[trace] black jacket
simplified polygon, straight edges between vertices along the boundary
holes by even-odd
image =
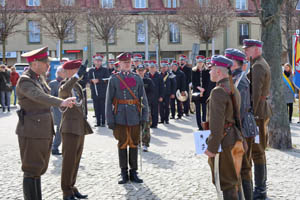
[[[10,83],[10,72],[8,71],[2,72],[1,70],[0,75],[0,91],[5,91],[7,92],[11,90],[8,88],[7,89],[6,83]]]
[[[148,101],[148,104],[152,103],[154,100],[154,84],[152,80],[153,79],[147,78],[149,77],[145,77],[143,78],[144,86],[145,90]]]
[[[155,74],[153,76],[149,73],[147,73],[147,77],[151,78],[154,84],[154,102],[158,101],[158,100],[161,96],[163,99],[164,95],[164,85],[162,76],[157,72],[155,72]]]
[[[179,68],[180,70],[184,72],[186,80],[186,82],[187,88],[188,86],[191,82],[191,78],[192,78],[191,76],[192,70],[190,66],[188,65],[184,65],[184,66]]]
[[[165,73],[160,73],[163,78],[164,88],[164,97],[170,97],[170,95],[174,94],[175,96],[176,92],[176,80],[175,76],[176,77],[173,73],[167,72]]]
[[[193,92],[201,92],[196,88],[199,86],[205,89],[204,94],[203,92],[203,97],[200,98],[200,103],[205,103],[207,100],[209,96],[211,91],[215,86],[216,84],[212,82],[211,83],[210,77],[209,70],[203,69],[205,70],[199,71],[195,66],[192,71],[192,80]],[[202,80],[200,83],[200,79]]]
[[[101,67],[97,69],[93,67],[88,72],[88,79],[90,80],[90,87],[93,100],[94,99],[101,99],[106,98],[106,93],[108,82],[108,80],[102,80],[110,77],[110,75],[108,69],[106,68]],[[95,77],[95,79],[99,79],[99,81],[96,85],[98,93],[98,97],[96,94],[95,89],[95,84],[92,83],[91,80],[94,79],[94,75]]]
[[[185,74],[179,69],[175,72],[173,70],[173,73],[177,76],[175,77],[176,81],[176,92],[179,88],[180,92],[185,91],[187,91],[186,80]]]

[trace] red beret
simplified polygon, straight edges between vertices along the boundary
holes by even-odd
[[[182,54],[182,55],[179,56],[179,60],[186,60],[188,58],[186,56]]]
[[[76,69],[80,67],[81,66],[81,62],[83,61],[80,60],[70,60],[72,61],[68,61],[66,62],[62,65],[63,69],[68,70]]]
[[[179,65],[179,63],[175,60],[173,60],[171,64],[172,65],[180,66]]]
[[[120,54],[117,56],[117,59],[120,61],[126,61],[131,60],[131,54],[127,52],[125,52]]]

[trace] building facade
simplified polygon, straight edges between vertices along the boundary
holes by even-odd
[[[130,23],[126,24],[124,30],[115,30],[114,35],[109,42],[109,46],[110,58],[114,58],[119,52],[128,51],[145,55],[146,47],[145,48],[146,33],[145,20],[153,14],[166,12],[171,13],[172,17],[178,17],[175,12],[187,3],[191,1],[195,1],[202,3],[208,0],[63,0],[87,9],[91,7],[102,6],[100,7],[112,8],[120,5],[128,12],[131,19]],[[7,64],[11,65],[17,62],[26,62],[21,57],[21,53],[45,46],[49,46],[49,55],[55,58],[58,54],[58,41],[44,34],[43,30],[39,27],[39,23],[45,23],[44,19],[36,19],[34,9],[41,5],[41,0],[19,0],[25,11],[27,17],[19,28],[25,31],[14,35],[7,40],[6,47]],[[258,18],[255,14],[255,7],[251,0],[230,0],[236,10],[237,16],[233,19],[228,27],[219,31],[218,35],[214,39],[214,45],[215,53],[223,53],[226,48],[242,48],[242,40],[246,38],[260,39],[261,32],[260,29],[260,22]],[[72,59],[90,58],[94,53],[105,53],[105,43],[96,39],[94,33],[88,30],[88,24],[77,24],[63,44],[63,56]],[[169,22],[168,31],[161,40],[161,58],[169,60],[177,59],[179,54],[184,54],[191,58],[193,44],[199,43],[199,40],[178,24],[174,22]],[[149,59],[155,59],[157,46],[155,39],[148,34],[148,43]],[[200,44],[199,54],[205,55],[205,43]],[[209,44],[210,55],[212,52],[212,44]]]

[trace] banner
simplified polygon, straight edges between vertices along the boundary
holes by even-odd
[[[293,66],[294,76],[293,80],[294,84],[297,88],[300,88],[300,39],[298,35],[295,35],[293,41]]]

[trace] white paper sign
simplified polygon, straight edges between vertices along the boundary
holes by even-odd
[[[194,137],[196,153],[197,155],[201,154],[205,154],[204,153],[207,148],[207,139],[209,136],[211,132],[209,131],[211,130],[206,130],[204,131],[200,131],[194,132]],[[221,146],[220,144],[218,152],[221,152]]]
[[[260,142],[259,135],[260,134],[256,135],[254,143],[255,142],[257,144],[261,143]],[[259,132],[259,127],[257,126],[258,134]]]

